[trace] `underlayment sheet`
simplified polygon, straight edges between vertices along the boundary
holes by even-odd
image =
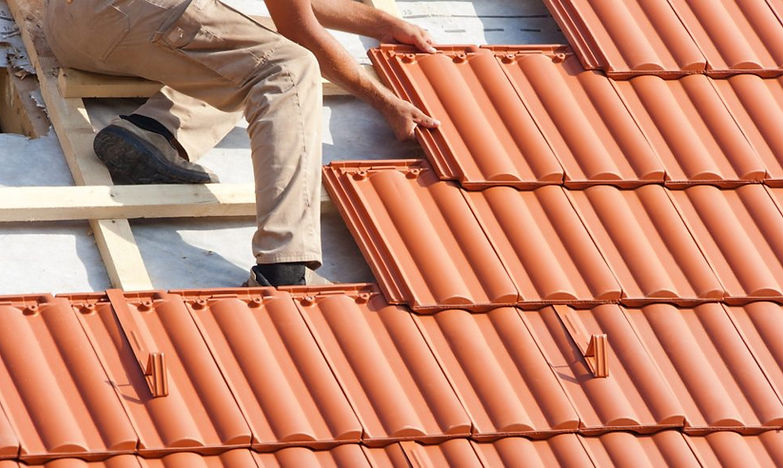
[[[162,289],[225,287],[239,286],[246,278],[253,260],[250,250],[250,240],[255,227],[252,219],[213,218],[181,220],[131,220],[134,234],[155,287]],[[87,222],[0,224],[0,294],[19,294],[49,292],[75,292],[107,289],[110,285]],[[428,29],[437,43],[563,43],[562,37],[540,1],[508,0],[486,0],[470,2],[397,0],[402,16]],[[422,155],[417,143],[396,141],[380,115],[368,106],[352,98],[329,98],[324,102],[324,163],[334,160],[412,158]],[[20,136],[0,134],[0,186],[43,185],[69,185],[73,183],[54,135],[30,141]],[[373,281],[372,276],[336,210],[328,206],[322,217],[324,265],[318,272],[323,276],[338,282]],[[243,122],[199,161],[213,170],[227,183],[252,182],[249,143]],[[99,128],[117,114],[129,112],[141,101],[129,100],[88,100],[87,105],[94,127]],[[377,45],[377,41],[345,34],[335,35],[357,59],[367,64],[365,49]],[[249,14],[265,15],[263,4],[256,0],[226,0],[229,4]]]

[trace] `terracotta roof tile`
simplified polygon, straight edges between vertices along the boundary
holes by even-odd
[[[541,436],[550,433],[573,431],[578,427],[578,416],[561,387],[558,377],[538,349],[537,342],[526,328],[517,310],[513,308],[499,308],[483,314],[472,314],[463,310],[446,310],[431,316],[414,316],[416,321],[471,417],[475,436],[479,438],[497,433]]]
[[[477,455],[470,441],[466,439],[454,439],[435,445],[423,445],[412,442],[400,444],[408,460],[417,461],[428,466],[463,466],[467,468],[473,467],[478,468],[485,466]]]
[[[259,467],[270,468],[296,468],[300,467],[331,468],[347,467],[368,468],[379,465],[371,465],[367,457],[366,451],[360,444],[344,444],[327,451],[314,451],[301,447],[286,448],[272,453],[252,453]]]
[[[725,292],[690,232],[680,217],[666,190],[659,185],[649,185],[633,190],[621,190],[608,186],[594,186],[581,191],[569,191],[568,195],[620,283],[623,291],[623,303],[630,304],[648,302],[673,302],[684,303],[707,299],[722,299]]]
[[[621,288],[573,207],[566,193],[561,187],[550,186],[531,191],[521,191],[508,187],[493,187],[480,192],[462,192],[491,243],[497,251],[519,292],[521,302],[526,306],[548,302],[588,303],[600,300],[618,300],[621,296]]]
[[[108,379],[115,384],[124,406],[139,434],[139,452],[157,454],[173,451],[208,451],[213,447],[250,446],[252,435],[243,415],[188,310],[183,302],[164,293],[125,294],[133,324],[139,330],[135,340],[158,352],[165,353],[169,392],[168,396],[153,398],[137,361],[130,349],[121,325],[104,294],[68,296],[93,344],[108,375]]]
[[[15,433],[11,423],[2,408],[0,406],[0,460],[10,458],[16,458],[19,454],[19,447],[20,443]]]
[[[697,2],[682,0],[669,0],[672,6],[707,59],[707,72],[716,76],[741,72],[750,72],[774,75],[783,73],[783,25],[766,0],[725,0],[706,2]]]
[[[458,181],[464,188],[475,189],[498,185],[529,189],[545,184],[563,184],[574,189],[603,183],[627,188],[657,182],[680,187],[698,182],[729,186],[762,181],[780,185],[783,175],[782,144],[775,117],[783,112],[783,80],[740,74],[727,81],[696,74],[669,81],[655,76],[638,76],[626,81],[614,81],[597,72],[584,70],[567,49],[536,46],[449,47],[436,54],[416,54],[404,46],[384,46],[369,52],[378,71],[399,95],[418,104],[444,123],[438,130],[417,130],[417,135],[439,178]],[[503,97],[476,99],[502,90]],[[510,132],[516,139],[496,135],[501,130]],[[457,92],[455,83],[463,83],[465,89]],[[522,164],[530,170],[513,169]],[[553,170],[556,161],[561,171]],[[484,76],[476,79],[477,70]]]
[[[704,437],[685,437],[703,466],[731,466],[735,467],[752,466],[766,466],[770,467],[783,465],[783,432],[777,431],[768,431],[753,437],[742,436],[734,432],[724,431],[711,434]]]
[[[781,400],[783,401],[783,317],[780,305],[769,302],[754,302],[743,306],[726,306],[729,316],[742,335],[755,359],[759,364]]]
[[[763,161],[740,128],[715,87],[714,80],[702,75],[692,75],[676,80],[666,80],[653,76],[639,76],[626,81],[613,81],[615,86],[639,125],[655,149],[666,170],[666,180],[669,185],[693,183],[709,183],[726,185],[742,181],[760,181],[764,179],[767,171]]]
[[[338,442],[360,441],[363,429],[289,294],[281,293],[262,296],[242,290],[231,291],[227,290],[218,294],[200,295],[185,291],[179,292],[185,302],[249,424],[253,435],[253,448],[266,451],[284,445],[303,445],[318,447],[333,445]]]
[[[783,422],[783,404],[724,308],[721,304],[704,304],[692,309],[677,309],[667,304],[654,304],[638,309],[626,309],[625,313],[648,352],[652,354],[668,385],[685,409],[687,430],[691,433],[727,428],[745,432],[780,426]]]
[[[100,461],[86,461],[81,459],[73,458],[58,459],[50,461],[42,465],[35,465],[47,468],[140,468],[148,466],[142,464],[144,460],[134,455],[127,454],[125,455],[119,455]],[[28,465],[19,465],[23,468]],[[155,466],[163,466],[161,463]],[[190,465],[194,467],[199,465]]]
[[[364,427],[365,445],[386,445],[389,439],[437,440],[458,435],[468,436],[471,432],[471,422],[408,311],[402,308],[388,305],[378,293],[354,296],[339,294],[300,295],[300,307],[307,322]]]
[[[190,452],[173,453],[160,458],[148,458],[136,457],[136,462],[139,463],[140,468],[189,468],[193,467],[204,468],[243,467],[249,468],[258,466],[254,458],[255,454],[251,451],[246,449],[233,449],[217,455],[205,456],[201,454]],[[114,468],[108,466],[105,468]]]
[[[403,452],[405,457],[393,464],[380,464],[376,466],[465,466],[469,467],[498,466],[534,466],[538,467],[559,466],[579,467],[586,466],[642,466],[646,467],[667,466],[697,467],[702,466],[779,466],[782,457],[781,432],[770,431],[750,436],[726,431],[703,436],[689,436],[676,431],[668,430],[649,435],[637,435],[622,431],[612,432],[596,437],[588,437],[571,434],[560,434],[544,440],[534,440],[518,437],[507,437],[491,442],[479,442],[462,439],[456,439],[434,445],[424,445],[413,442],[405,442],[386,449],[386,453]]]
[[[619,4],[615,2],[578,0],[544,0],[570,42],[578,52],[583,63],[589,68],[599,68],[614,76],[623,77],[642,74],[657,74],[670,77],[695,72],[705,72],[717,76],[745,72],[750,72],[768,75],[779,75],[783,70],[783,28],[779,14],[774,11],[774,2],[755,0],[701,2],[644,0]]]
[[[734,118],[737,122],[767,169],[767,184],[779,186],[783,185],[783,135],[779,130],[779,122],[783,121],[783,78],[773,79],[764,79],[754,75],[744,74],[734,76],[726,80],[714,80],[713,82]]]
[[[474,47],[443,48],[440,54],[415,54],[411,47],[384,46],[369,52],[377,70],[399,95],[415,103],[442,122],[440,129],[433,132],[417,129],[417,135],[441,178],[459,180],[466,185],[510,184],[527,186],[562,182],[564,173],[560,163],[539,129],[534,119],[524,107],[519,105],[519,96],[491,52]]]
[[[470,442],[484,466],[535,466],[539,467],[564,466],[572,467],[589,466],[593,464],[588,453],[584,450],[580,437],[574,434],[560,434],[544,440],[534,440],[517,437],[504,438],[491,443],[484,443]]]
[[[468,192],[450,183],[436,180],[425,164],[408,161],[363,163],[335,163],[324,169],[327,185],[391,302],[404,302],[421,311],[456,307],[478,310],[515,303],[527,309],[549,303],[585,304],[620,300],[628,306],[660,301],[686,305],[723,299],[731,303],[762,299],[783,300],[783,244],[778,233],[783,232],[783,214],[770,193],[779,198],[778,190],[751,183],[729,191],[702,184],[682,190],[668,190],[654,184],[627,191],[609,186],[595,186],[580,191],[551,186],[523,192],[510,187],[494,187],[478,192]]]
[[[696,467],[701,466],[688,443],[687,437],[677,431],[668,430],[645,436],[639,436],[626,432],[612,432],[596,437],[578,437],[596,466],[640,466],[650,467],[663,466]]]
[[[623,429],[644,432],[669,427],[682,426],[689,413],[677,396],[666,384],[657,362],[662,356],[656,353],[648,353],[638,338],[634,328],[620,307],[608,304],[593,309],[577,310],[566,306],[550,307],[537,312],[526,312],[521,315],[524,322],[539,345],[545,361],[550,364],[559,377],[559,381],[579,415],[582,433],[600,433],[609,430]],[[607,378],[595,378],[577,345],[586,346],[593,334],[606,334],[609,344],[608,360],[609,374]]]
[[[752,299],[783,299],[783,235],[783,215],[765,187],[761,185],[748,185],[732,190],[723,190],[709,186],[695,186],[682,191],[671,191],[671,196],[711,265],[727,292],[727,302],[740,302]]]
[[[459,189],[452,184],[438,181],[433,172],[415,161],[402,162],[385,162],[383,167],[371,164],[349,163],[332,164],[324,169],[326,184],[390,302],[406,302],[416,309],[436,308],[440,306],[486,308],[496,305],[512,305],[518,301],[518,292]]]
[[[41,457],[66,456],[98,457],[111,451],[135,451],[138,439],[118,397],[68,301],[47,296],[3,298],[0,304],[3,325],[0,330],[0,402],[19,440],[19,455],[21,459],[35,461]],[[14,439],[5,423],[3,452],[7,454],[14,450]]]
[[[584,69],[567,48],[554,54],[528,47],[490,47],[497,55],[507,76],[513,84],[523,105],[531,114],[565,170],[564,183],[572,188],[602,182],[625,187],[664,181],[665,169],[660,159],[609,80],[602,74]],[[534,162],[539,158],[534,152],[523,155]],[[461,161],[466,155],[456,154]]]

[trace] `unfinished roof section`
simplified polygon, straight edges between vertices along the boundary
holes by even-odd
[[[783,73],[783,25],[773,0],[718,0],[709,2],[680,0],[625,2],[574,0],[543,0],[587,68],[603,70],[612,76],[622,78],[643,74],[653,74],[666,77],[675,77],[693,73],[704,73],[718,77],[741,73],[753,73],[765,76],[775,76]]]
[[[369,52],[380,74],[400,96],[415,103],[443,122],[439,129],[417,129],[417,136],[440,179],[458,181],[464,188],[477,189],[498,185],[529,189],[548,184],[561,184],[575,188],[605,183],[626,188],[654,183],[681,186],[698,183],[728,186],[765,181],[772,185],[780,184],[783,176],[779,132],[774,132],[783,107],[783,82],[779,79],[764,79],[754,75],[737,75],[727,81],[696,74],[669,81],[656,76],[639,76],[627,81],[615,81],[598,72],[585,70],[567,48],[532,46],[452,47],[443,49],[437,54],[417,54],[405,46],[384,46]]]

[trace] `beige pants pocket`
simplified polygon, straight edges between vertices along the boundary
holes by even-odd
[[[198,0],[191,3],[179,19],[160,35],[158,42],[179,51],[190,59],[207,67],[238,86],[244,84],[258,67],[262,65],[278,46],[280,39],[277,34],[261,27],[252,20],[215,0]]]

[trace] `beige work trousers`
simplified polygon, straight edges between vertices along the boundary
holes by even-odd
[[[320,224],[321,146],[321,82],[318,64],[312,53],[216,0],[72,0],[48,0],[45,28],[49,43],[59,61],[65,66],[108,74],[138,76],[164,83],[165,87],[135,112],[156,119],[171,131],[193,160],[210,149],[244,116],[248,122],[255,181],[258,229],[253,237],[252,246],[257,263],[306,262],[313,269],[321,264]]]

